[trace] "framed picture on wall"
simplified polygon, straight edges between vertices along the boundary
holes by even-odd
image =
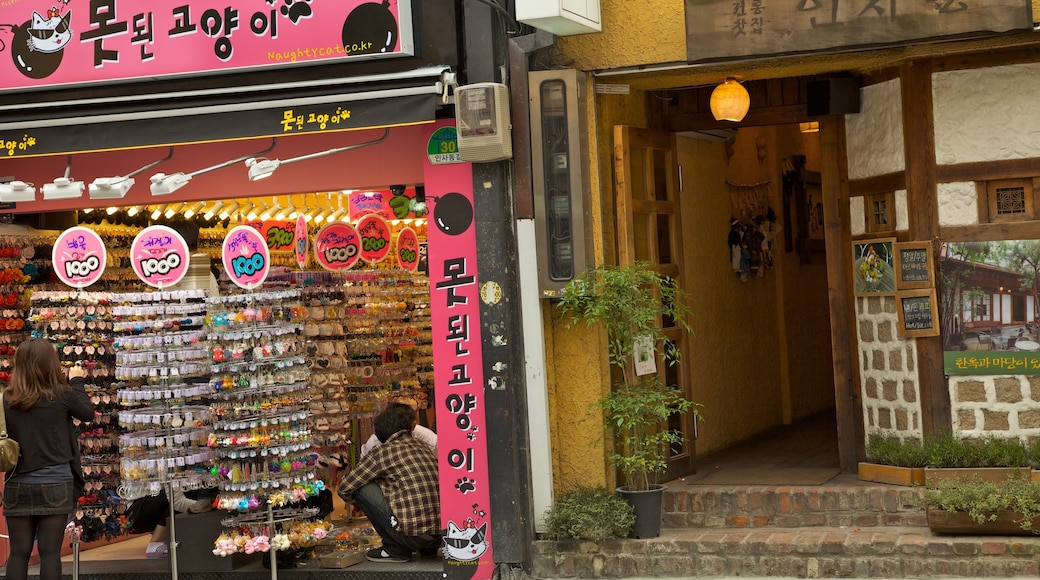
[[[896,287],[895,283],[894,250],[895,238],[885,238],[870,240],[859,240],[853,241],[853,265],[854,287],[855,295],[894,295]]]
[[[932,244],[926,241],[920,242],[897,242],[894,249],[895,283],[897,290],[934,288],[935,284],[935,274]]]
[[[896,295],[899,330],[899,334],[904,337],[915,337],[936,336],[940,335],[940,324],[936,299],[936,293],[933,289],[899,291]]]

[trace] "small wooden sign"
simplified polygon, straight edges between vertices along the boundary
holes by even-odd
[[[899,328],[902,337],[923,337],[940,335],[940,323],[936,298],[936,293],[934,289],[900,291],[896,293]]]
[[[931,288],[935,286],[934,271],[934,263],[931,242],[925,241],[921,242],[895,243],[895,281],[897,290]]]

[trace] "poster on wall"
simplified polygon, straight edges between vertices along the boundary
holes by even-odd
[[[391,232],[389,224],[382,218],[375,214],[370,214],[358,221],[356,227],[361,243],[361,259],[370,264],[376,264],[382,262],[391,252]]]
[[[0,4],[0,19],[14,35],[5,39],[7,58],[0,58],[0,90],[26,89],[139,79],[151,80],[172,77],[407,56],[414,55],[411,0],[372,2],[365,0],[307,0],[278,2],[249,0],[117,0],[83,2],[66,0],[17,0]]]
[[[894,237],[885,239],[853,241],[853,267],[854,289],[856,295],[893,295],[895,290],[895,274],[893,262],[894,256]]]
[[[270,252],[266,241],[258,230],[252,227],[244,225],[239,225],[231,229],[227,234],[222,245],[222,261],[226,275],[236,285],[247,290],[256,289],[264,283],[270,271]]]
[[[343,271],[351,269],[361,257],[361,246],[359,234],[352,225],[344,222],[334,222],[321,228],[315,236],[314,243],[314,253],[316,261],[325,269],[331,271]]]
[[[1037,311],[1040,300],[1040,240],[1002,240],[998,241],[947,242],[941,243],[938,260],[939,282],[939,315],[944,354],[944,372],[949,375],[977,375],[1040,374],[1040,315]]]
[[[427,240],[434,360],[434,402],[436,406],[438,431],[438,455],[441,505],[441,528],[447,531],[444,540],[444,577],[449,580],[488,580],[495,574],[491,520],[486,411],[485,406],[485,380],[482,362],[483,345],[481,339],[480,303],[476,254],[476,233],[473,208],[473,174],[471,164],[434,164],[427,162],[425,168],[427,199],[432,200]],[[432,139],[437,127],[426,128],[426,139]]]

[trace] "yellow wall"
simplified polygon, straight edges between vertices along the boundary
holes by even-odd
[[[601,0],[602,32],[590,34],[562,37],[558,41],[558,48],[575,61],[568,67],[583,70],[607,69],[653,63],[686,62],[686,36],[683,0]]]

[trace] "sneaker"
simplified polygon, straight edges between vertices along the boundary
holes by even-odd
[[[383,548],[382,547],[369,550],[366,554],[366,559],[373,562],[383,562],[404,563],[409,561],[410,557],[408,556],[401,557],[392,555]]]
[[[168,550],[169,550],[168,546],[163,542],[151,542],[146,549],[146,558],[166,558],[169,554]]]

